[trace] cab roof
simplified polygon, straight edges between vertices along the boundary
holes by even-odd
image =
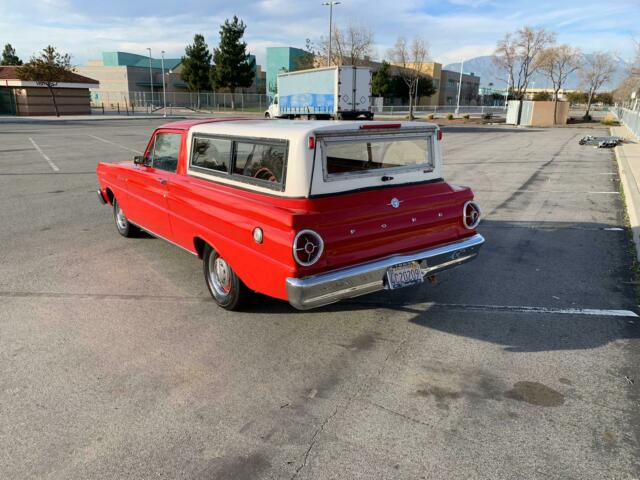
[[[271,138],[281,138],[305,136],[324,131],[341,131],[354,130],[358,131],[364,128],[370,129],[373,134],[376,128],[396,128],[400,130],[404,127],[437,128],[437,125],[423,122],[375,121],[334,121],[330,120],[322,121],[271,119],[225,118],[221,119],[196,120],[177,122],[165,126],[165,127],[186,129],[193,133],[237,135]]]

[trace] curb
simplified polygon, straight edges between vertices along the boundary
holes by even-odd
[[[634,176],[627,157],[622,147],[615,147],[614,151],[618,167],[619,174],[624,193],[626,208],[633,239],[636,249],[636,256],[638,261],[640,261],[640,190],[637,182]],[[613,128],[610,128],[610,134],[613,135]]]

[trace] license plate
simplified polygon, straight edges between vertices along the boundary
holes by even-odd
[[[387,289],[397,289],[423,283],[424,279],[422,273],[419,263],[414,261],[400,264],[388,268],[386,275],[387,275]]]

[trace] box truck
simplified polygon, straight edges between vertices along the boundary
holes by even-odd
[[[373,113],[371,107],[371,71],[368,67],[346,66],[336,66],[282,73],[277,76],[277,93],[265,114],[266,118],[295,118],[318,119],[373,119]]]

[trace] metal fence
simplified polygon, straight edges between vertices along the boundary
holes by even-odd
[[[248,94],[175,92],[166,92],[166,106],[168,111],[172,112],[176,109],[186,109],[198,112],[227,111],[250,112],[265,112],[271,101],[270,96],[262,94]],[[165,102],[161,91],[154,91],[153,95],[148,91],[99,91],[91,91],[91,107],[104,112],[125,114],[134,113],[149,113],[164,108]],[[488,114],[495,116],[506,116],[506,109],[502,106],[462,106],[458,107],[454,105],[434,106],[419,105],[414,107],[414,115],[421,117],[430,115],[439,116],[450,114],[459,115],[482,116]],[[374,98],[372,104],[372,111],[379,115],[405,115],[409,113],[409,105],[385,105],[379,98]]]
[[[416,116],[437,115],[446,115],[448,114],[461,115],[482,116],[488,114],[495,116],[506,116],[506,110],[504,106],[464,106],[456,107],[456,105],[432,106],[419,106],[414,106],[414,113]],[[409,113],[409,105],[395,105],[393,106],[373,106],[374,113],[382,115],[403,115]]]
[[[633,110],[619,107],[612,110],[620,121],[630,130],[633,132],[636,137],[640,138],[640,110]]]
[[[196,111],[222,111],[233,110],[241,112],[249,111],[260,112],[268,108],[270,102],[268,95],[258,94],[204,93],[182,92],[166,92],[166,109],[184,108]],[[132,111],[137,112],[144,111],[149,112],[163,108],[165,104],[162,91],[147,92],[137,91],[92,91],[91,96],[91,107],[123,113]]]

